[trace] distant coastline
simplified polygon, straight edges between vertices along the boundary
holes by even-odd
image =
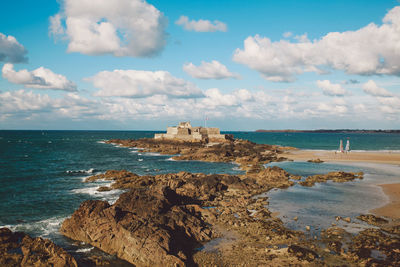
[[[352,129],[337,129],[331,130],[327,129],[307,130],[295,130],[291,129],[279,130],[269,130],[259,129],[254,132],[261,132],[282,133],[286,133],[284,132],[291,133],[295,132],[302,133],[393,133],[400,134],[400,130],[372,130]]]

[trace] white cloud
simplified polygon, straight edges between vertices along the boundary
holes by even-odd
[[[152,56],[160,52],[166,44],[166,36],[165,29],[167,24],[167,20],[162,13],[153,6],[142,0],[97,0],[95,4],[91,1],[71,0],[64,0],[61,9],[64,11],[50,18],[49,32],[54,35],[66,34],[66,38],[69,40],[68,51],[91,55],[111,54],[115,56],[124,56],[141,57]],[[65,29],[62,23],[65,22]]]
[[[159,94],[164,95],[181,98],[199,97],[202,96],[202,91],[193,84],[182,79],[174,77],[168,71],[157,71],[125,70],[116,70],[112,71],[103,71],[98,73],[92,77],[84,79],[91,82],[92,82],[95,87],[100,89],[102,89],[95,94],[98,96],[104,97],[117,96],[124,97],[141,98]]]
[[[15,63],[27,62],[27,56],[26,58],[27,51],[16,39],[15,37],[11,36],[12,35],[7,36],[1,33],[0,34],[0,61],[6,62]]]
[[[59,90],[70,91],[76,91],[77,87],[74,83],[70,81],[64,76],[60,74],[56,74],[49,69],[42,67],[36,69],[32,71],[29,71],[25,69],[19,71],[15,71],[13,64],[5,63],[2,69],[2,76],[10,82],[23,85],[28,88],[47,89]]]
[[[227,30],[227,25],[224,23],[217,20],[216,20],[212,22],[208,20],[202,20],[202,19],[195,21],[197,20],[191,20],[186,16],[181,16],[175,23],[184,27],[184,29],[189,31],[204,32],[214,32],[219,31],[226,32]]]
[[[57,36],[65,34],[64,26],[62,24],[62,18],[61,14],[57,14],[55,15],[50,17],[49,20],[50,24],[49,25],[49,33],[54,36],[57,37]]]
[[[319,88],[322,89],[324,94],[330,96],[343,96],[349,93],[339,84],[336,84],[332,83],[328,80],[318,80],[316,83]]]
[[[265,79],[276,82],[291,82],[295,80],[295,76],[307,72],[326,73],[326,68],[342,70],[349,74],[370,75],[376,74],[395,75],[400,76],[400,52],[398,44],[400,43],[400,5],[390,10],[384,18],[381,26],[372,23],[356,31],[336,32],[331,32],[319,39],[311,41],[304,35],[298,38],[298,42],[292,42],[285,40],[273,42],[268,38],[257,35],[246,38],[243,49],[236,49],[233,60],[260,72]]]
[[[228,92],[215,88],[204,90],[204,97],[198,98],[179,98],[172,96],[159,94],[141,98],[113,97],[87,98],[76,93],[66,93],[57,97],[47,95],[42,92],[38,93],[21,90],[17,91],[0,92],[0,121],[5,125],[16,125],[19,121],[23,128],[25,120],[29,120],[36,125],[42,125],[42,121],[60,121],[65,122],[80,121],[84,123],[97,121],[96,125],[102,125],[125,126],[136,120],[155,121],[162,122],[188,119],[201,121],[206,114],[214,121],[239,121],[245,124],[252,121],[256,125],[270,122],[289,123],[298,127],[303,127],[303,122],[311,123],[315,127],[330,127],[331,122],[336,123],[337,127],[341,125],[352,125],[356,122],[360,121],[364,127],[375,128],[379,125],[390,125],[386,123],[400,123],[400,100],[397,96],[371,98],[365,95],[351,95],[347,98],[330,98],[326,103],[319,93],[319,95],[293,93],[289,90],[271,91],[267,94],[264,90],[253,91],[246,89],[240,89]],[[364,121],[367,116],[368,122]],[[375,105],[372,101],[377,101]]]
[[[51,105],[51,100],[48,95],[44,95],[36,94],[32,92],[26,92],[23,90],[16,91],[11,91],[0,93],[0,110],[5,113],[9,113],[17,111],[30,111],[41,110],[46,108]]]
[[[104,112],[102,104],[95,101],[87,99],[75,93],[66,93],[60,98],[53,98],[46,94],[33,93],[32,91],[19,90],[15,91],[0,92],[0,114],[6,115],[2,118],[5,119],[13,117],[24,119],[30,119],[37,116],[39,121],[50,118],[56,119],[63,118],[71,118],[79,120],[84,120],[91,116],[97,117]]]
[[[183,65],[183,70],[190,75],[195,78],[204,79],[217,79],[236,78],[234,79],[241,77],[237,74],[233,73],[228,70],[226,66],[215,60],[210,61],[212,62],[206,62],[202,61],[200,66],[196,66],[192,63],[188,63]]]
[[[389,97],[393,96],[393,94],[385,89],[378,86],[373,80],[370,80],[368,81],[362,85],[363,91],[367,94],[374,96],[381,97]]]
[[[292,36],[294,34],[291,32],[285,32],[284,34],[283,32],[283,37],[288,38]]]

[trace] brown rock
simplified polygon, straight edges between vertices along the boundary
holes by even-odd
[[[365,214],[357,216],[357,220],[358,219],[372,225],[379,226],[383,224],[387,224],[388,222],[389,221],[385,219],[371,214]]]
[[[61,248],[53,243],[49,240],[38,237],[37,238],[33,238],[21,232],[13,232],[7,228],[0,228],[0,266],[53,266],[58,267],[71,266],[76,267],[77,263],[74,258]]]
[[[325,162],[318,158],[316,159],[311,159],[306,162],[317,163],[321,163]]]
[[[345,172],[340,171],[338,172],[331,172],[327,174],[321,175],[315,175],[307,177],[305,181],[303,181],[299,182],[300,185],[305,186],[311,187],[312,186],[316,183],[326,182],[330,180],[334,182],[346,182],[351,181],[355,179],[363,179],[363,172],[359,173]]]
[[[191,251],[202,242],[211,239],[213,232],[204,222],[196,209],[202,209],[196,205],[188,205],[187,199],[179,195],[169,187],[161,186],[155,186],[148,189],[135,189],[121,195],[117,202],[111,206],[105,201],[87,201],[81,204],[80,208],[68,219],[62,224],[61,233],[73,239],[86,242],[110,254],[115,254],[120,258],[136,265],[160,265],[161,263],[172,266],[176,264],[180,266],[188,262]]]
[[[288,247],[288,251],[291,255],[292,254],[301,260],[313,261],[318,258],[318,254],[311,250],[297,245],[291,245]]]

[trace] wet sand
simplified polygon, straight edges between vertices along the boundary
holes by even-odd
[[[389,198],[389,203],[382,207],[372,210],[371,212],[379,216],[390,217],[388,218],[396,219],[400,219],[400,184],[385,184],[381,185],[378,186],[381,186],[384,192]]]
[[[400,152],[354,152],[354,151],[347,153],[335,153],[334,151],[322,150],[293,150],[291,151],[284,151],[286,152],[280,155],[289,159],[303,161],[319,159],[323,161],[330,162],[355,162],[378,163],[391,164],[400,166]]]

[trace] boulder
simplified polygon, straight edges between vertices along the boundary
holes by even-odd
[[[7,228],[0,228],[0,266],[38,266],[71,267],[77,267],[77,263],[73,257],[60,247],[51,242],[50,240],[39,237],[33,238],[26,234],[21,232],[13,232]]]
[[[182,197],[169,187],[165,186],[153,186],[147,189],[137,188],[122,194],[114,205],[110,205],[106,202],[89,200],[81,204],[80,208],[68,219],[63,222],[60,232],[70,238],[88,243],[108,253],[116,256],[138,266],[153,266],[163,264],[170,266],[176,265],[181,266],[191,262],[191,252],[202,242],[210,240],[214,233],[201,218],[201,214],[197,211],[202,208],[188,202],[188,198]]]

